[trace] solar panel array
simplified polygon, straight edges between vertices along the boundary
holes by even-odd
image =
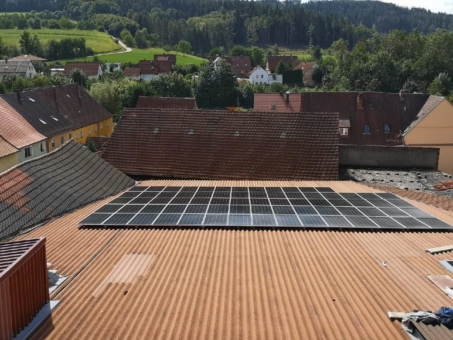
[[[407,229],[452,229],[450,225],[432,216],[390,193],[337,193],[327,187],[152,187],[135,187],[102,207],[78,224],[84,226],[163,226],[272,227],[299,228],[332,228]]]

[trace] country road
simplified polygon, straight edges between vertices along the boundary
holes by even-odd
[[[118,39],[118,43],[121,47],[125,49],[125,50],[113,52],[106,53],[96,54],[96,56],[101,56],[112,55],[119,54],[128,53],[132,51],[132,48],[126,46],[122,41]],[[116,38],[112,36],[109,36],[114,40],[118,38]]]

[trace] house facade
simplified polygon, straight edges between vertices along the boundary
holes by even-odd
[[[255,67],[250,73],[249,80],[250,78],[250,83],[255,84],[253,85],[260,84],[268,84],[269,82],[269,75],[267,71],[262,68],[263,67],[257,66],[259,67]]]
[[[293,69],[296,70],[301,70],[303,74],[303,82],[305,86],[314,86],[317,84],[316,83],[312,78],[314,70],[318,67],[316,63],[317,62],[301,62]]]
[[[0,60],[0,81],[4,77],[10,75],[14,75],[18,77],[25,78],[32,78],[36,76],[37,72],[31,61],[25,61],[27,60],[22,61]]]
[[[251,58],[248,56],[241,56],[237,57],[217,57],[213,62],[215,68],[217,63],[221,60],[225,60],[227,62],[231,65],[236,76],[243,77],[247,77],[250,73],[252,71]]]
[[[431,96],[428,100],[417,116],[416,120],[404,131],[403,136],[404,145],[410,146],[429,147],[436,147],[440,149],[438,169],[442,171],[453,174],[453,105],[447,98],[436,96]]]

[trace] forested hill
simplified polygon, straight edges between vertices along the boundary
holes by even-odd
[[[321,0],[317,1],[313,0],[303,4],[304,8],[330,16],[334,16],[338,18],[347,19],[352,23],[356,25],[362,24],[370,28],[375,25],[379,33],[386,33],[394,29],[410,31],[417,28],[422,33],[429,33],[434,31],[438,28],[453,30],[453,15],[442,13],[434,13],[424,9],[416,8],[410,9],[398,6],[393,4],[377,1],[345,0],[333,0],[329,1]]]

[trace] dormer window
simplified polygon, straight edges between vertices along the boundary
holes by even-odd
[[[339,128],[339,132],[340,136],[348,136],[349,129],[347,128]]]

